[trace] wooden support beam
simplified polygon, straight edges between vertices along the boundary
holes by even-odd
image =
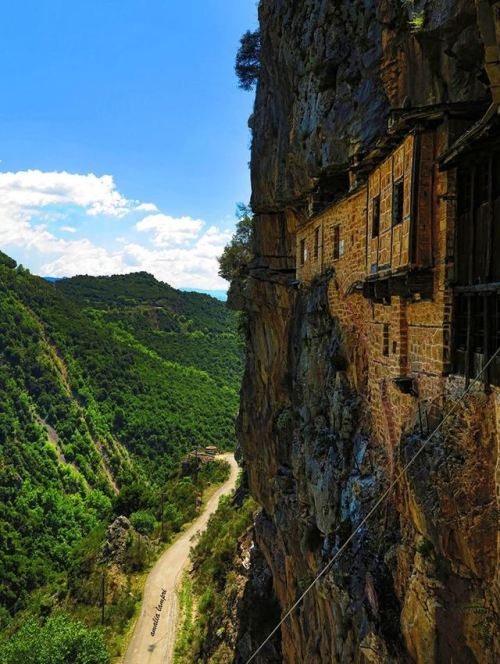
[[[471,358],[472,354],[471,350],[472,332],[472,296],[469,294],[467,294],[467,317],[466,340],[466,348],[465,369],[466,387],[468,387],[470,380]]]
[[[491,308],[490,305],[490,296],[486,295],[482,295],[483,303],[483,367],[488,363],[490,356],[490,332],[491,328],[490,313]],[[490,392],[490,382],[489,378],[490,374],[489,367],[486,368],[483,373],[484,387],[486,392]]]

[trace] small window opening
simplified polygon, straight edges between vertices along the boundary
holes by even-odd
[[[319,245],[320,229],[318,226],[315,230],[314,245],[314,258],[317,259],[319,255]]]
[[[379,236],[380,226],[380,196],[378,195],[373,198],[372,205],[372,238],[376,238]]]
[[[403,222],[403,208],[404,190],[403,181],[402,179],[393,184],[393,202],[392,209],[393,213],[392,215],[393,225],[397,225]]]
[[[305,261],[305,239],[302,239],[300,242],[300,264],[303,265],[304,265]]]
[[[383,324],[383,355],[388,357],[389,353],[389,324]]]
[[[341,257],[344,253],[344,241],[340,237],[340,225],[336,225],[333,229],[333,259],[335,260]]]

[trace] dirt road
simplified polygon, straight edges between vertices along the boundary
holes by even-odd
[[[145,585],[141,613],[122,664],[172,664],[178,614],[178,606],[176,588],[183,570],[187,564],[193,536],[205,528],[210,516],[216,509],[220,497],[231,492],[235,487],[238,471],[238,467],[232,453],[217,457],[227,460],[232,468],[229,480],[217,490],[208,501],[204,511],[190,527],[166,550],[150,572]]]

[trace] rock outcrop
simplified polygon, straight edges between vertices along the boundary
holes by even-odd
[[[349,188],[348,164],[359,163],[385,134],[393,111],[449,102],[482,103],[490,99],[483,65],[483,45],[472,0],[427,2],[392,0],[306,0],[299,2],[260,0],[262,70],[252,119],[252,203],[255,214],[254,260],[244,283],[232,285],[231,303],[247,313],[247,360],[238,425],[240,443],[251,492],[263,509],[256,525],[256,540],[272,573],[274,590],[283,614],[332,558],[423,441],[428,430],[409,420],[389,459],[388,447],[377,443],[367,394],[366,357],[356,338],[343,333],[327,302],[328,274],[308,288],[298,289],[295,279],[295,228],[317,202],[326,203]],[[499,393],[476,389],[460,404],[462,382],[443,377],[439,411],[432,415],[436,423],[452,406],[457,411],[335,563],[281,627],[284,663],[493,662],[500,656],[498,640],[497,545],[498,516],[495,481],[500,409]]]
[[[345,169],[352,158],[360,158],[386,131],[389,111],[448,102],[478,100],[487,97],[487,78],[482,70],[483,49],[473,0],[441,0],[437,2],[413,0],[304,0],[300,3],[263,0],[259,8],[262,48],[262,71],[257,91],[255,111],[249,122],[253,132],[252,169],[252,204],[255,212],[280,212],[287,207],[303,205],[308,194],[315,190],[327,198],[346,185]]]

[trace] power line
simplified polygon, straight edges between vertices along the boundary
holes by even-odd
[[[316,584],[326,573],[340,556],[359,531],[371,517],[388,496],[407,471],[420,455],[433,437],[441,428],[444,424],[455,412],[460,404],[472,388],[474,384],[485,371],[500,351],[500,346],[466,388],[460,398],[444,417],[423,443],[419,449],[410,460],[397,475],[380,497],[375,504],[350,535],[334,556],[318,574],[315,578],[287,612],[276,626],[247,661],[246,664],[250,664],[261,650],[268,642]]]

